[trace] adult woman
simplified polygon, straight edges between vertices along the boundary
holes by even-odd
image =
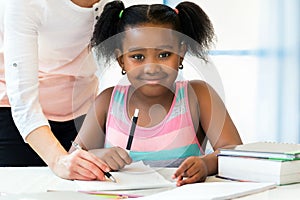
[[[110,170],[96,156],[84,151],[78,151],[72,154],[66,153],[76,135],[82,120],[97,92],[98,81],[95,75],[96,67],[91,53],[88,47],[89,41],[93,31],[93,27],[99,16],[105,1],[93,0],[73,0],[69,1],[53,0],[1,0],[4,13],[4,51],[0,57],[4,55],[5,65],[1,62],[0,69],[0,161],[0,166],[18,166],[47,165],[60,177],[70,179],[104,179],[103,171]],[[74,125],[78,118],[78,126]],[[5,81],[4,78],[4,65],[5,67]]]

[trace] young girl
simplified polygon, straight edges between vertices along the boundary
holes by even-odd
[[[109,59],[116,58],[121,68],[120,70],[123,75],[127,75],[130,85],[120,85],[104,90],[98,97],[87,115],[76,141],[86,149],[92,151],[103,160],[112,170],[117,170],[134,161],[142,160],[147,164],[154,167],[179,167],[172,178],[177,178],[177,186],[189,183],[204,181],[206,177],[217,172],[217,149],[226,145],[241,144],[241,139],[222,101],[215,91],[206,83],[202,81],[176,81],[178,70],[183,68],[182,62],[187,51],[194,55],[206,60],[205,54],[214,38],[213,28],[209,19],[199,6],[190,2],[182,2],[173,9],[165,5],[137,5],[125,8],[121,1],[114,1],[106,5],[102,14],[96,25],[91,44],[95,51]],[[136,108],[140,110],[131,148],[129,154],[125,150],[128,139],[132,117]],[[215,152],[204,156],[204,147],[208,138]]]

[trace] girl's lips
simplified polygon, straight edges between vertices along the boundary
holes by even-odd
[[[153,77],[149,78],[141,78],[140,80],[146,84],[160,84],[158,83],[162,82],[163,79],[165,79],[165,77],[158,77],[154,78]]]
[[[147,84],[157,84],[161,81],[159,80],[155,79],[157,80],[145,80],[143,81]]]

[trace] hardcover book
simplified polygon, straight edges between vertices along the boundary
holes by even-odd
[[[239,145],[232,146],[227,148],[221,148],[220,151],[220,155],[237,156],[245,156],[249,157],[266,158],[270,159],[287,160],[295,160],[300,159],[300,144],[277,143],[275,142],[257,142],[255,143],[251,143]]]
[[[293,161],[285,160],[278,160],[249,157],[230,156],[226,156],[218,155],[218,176],[222,178],[237,180],[242,181],[265,182],[272,182],[278,185],[282,185],[300,182],[300,160],[291,160]]]

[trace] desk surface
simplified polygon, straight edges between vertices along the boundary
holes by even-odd
[[[8,195],[12,194],[29,193],[34,193],[45,192],[49,190],[72,191],[77,191],[79,186],[73,181],[62,179],[53,174],[51,170],[47,167],[0,167],[0,193]],[[269,190],[262,192],[238,198],[242,200],[255,200],[260,199],[264,200],[299,199],[300,195],[300,183],[298,184],[294,184],[283,186],[278,186],[274,189]],[[171,188],[161,188],[159,189],[153,189],[133,191],[133,190],[124,192],[123,190],[121,193],[144,195],[148,195],[163,191]],[[160,169],[158,172],[163,175],[166,179],[171,180],[171,176],[175,169]],[[206,182],[215,182],[226,181],[213,176],[207,178]]]

